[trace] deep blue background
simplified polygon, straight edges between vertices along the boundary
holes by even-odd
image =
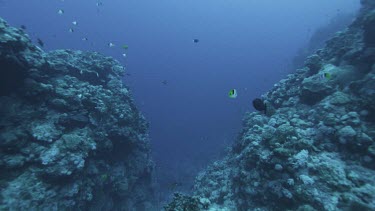
[[[352,12],[358,10],[359,0],[188,0],[155,0],[151,1],[133,0],[103,0],[103,5],[97,8],[95,0],[3,0],[0,4],[0,16],[15,26],[26,25],[28,34],[35,41],[38,36],[45,42],[45,50],[66,48],[84,50],[94,50],[115,58],[125,65],[131,76],[126,76],[125,81],[131,88],[137,104],[150,123],[150,134],[154,158],[161,188],[167,190],[171,181],[181,182],[184,187],[189,187],[197,172],[212,160],[218,158],[225,147],[231,143],[241,128],[241,120],[245,111],[253,111],[251,101],[271,88],[273,84],[288,74],[291,61],[297,50],[307,42],[315,29],[325,24],[339,12]],[[238,98],[230,99],[226,96],[231,88],[237,88]],[[123,50],[119,47],[128,43],[127,58],[122,57]],[[61,15],[56,14],[59,9],[64,9],[65,14]],[[111,41],[117,46],[110,48],[106,45]],[[201,41],[196,44],[192,42],[193,37]],[[71,21],[77,21],[79,26],[73,26]],[[75,28],[75,33],[69,33],[69,28]],[[82,41],[82,37],[87,37],[89,41]],[[162,84],[163,79],[167,81],[166,85]]]

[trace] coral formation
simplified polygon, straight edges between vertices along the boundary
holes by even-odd
[[[305,58],[312,54],[312,59],[319,59],[319,57],[314,57],[317,55],[313,53],[318,49],[323,47],[326,41],[335,35],[336,32],[343,29],[349,25],[355,17],[355,14],[347,13],[341,11],[337,11],[339,12],[332,18],[328,24],[320,27],[313,32],[309,41],[306,45],[299,49],[292,61],[292,70],[301,67],[305,63],[309,63],[309,59]],[[311,64],[317,65],[320,63],[314,62]]]
[[[200,199],[209,201],[208,206],[199,210],[368,210],[375,210],[375,59],[374,36],[375,22],[375,1],[361,0],[362,8],[355,21],[345,30],[336,34],[326,45],[307,60],[305,66],[278,83],[263,98],[276,109],[272,115],[264,115],[255,112],[247,113],[243,121],[243,128],[230,152],[223,160],[215,162],[197,177],[193,196],[175,197],[167,207],[171,210],[184,210],[182,205],[195,206]],[[319,74],[330,72],[331,78],[322,79]]]
[[[125,73],[124,69],[117,61],[97,53],[66,50],[58,50],[47,53],[32,44],[26,34],[21,30],[8,26],[4,20],[0,19],[0,171],[0,210],[149,210],[151,206],[153,192],[151,184],[152,180],[153,164],[150,158],[150,151],[147,130],[148,126],[143,116],[138,112],[128,88],[122,83],[122,77]]]

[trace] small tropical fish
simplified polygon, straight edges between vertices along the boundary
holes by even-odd
[[[128,49],[128,45],[125,44],[121,47],[126,50]]]
[[[78,25],[77,21],[73,21],[72,24],[76,26],[77,25]]]
[[[327,80],[331,79],[331,74],[327,72],[320,74],[319,77],[321,80]]]
[[[37,38],[37,43],[42,47],[44,47],[44,42],[39,38]]]
[[[121,55],[125,58],[128,56],[126,55],[128,54],[124,53]]]
[[[168,84],[167,80],[163,80],[162,83],[162,84],[167,85]]]
[[[252,101],[253,105],[253,107],[257,110],[265,113],[266,114],[267,107],[265,103],[262,99],[258,98],[257,98]]]
[[[168,185],[168,190],[169,188],[172,192],[173,191],[178,187],[182,186],[182,183],[178,182],[174,182]]]
[[[102,180],[106,181],[109,177],[109,175],[107,174],[102,174],[101,177]]]
[[[25,25],[21,25],[20,27],[22,30],[26,30],[27,29]]]
[[[82,40],[83,41],[88,41],[88,38],[87,37],[83,37]]]
[[[193,39],[194,44],[195,43],[198,43],[199,41],[199,39]]]
[[[114,44],[110,42],[111,43],[106,44],[110,47],[114,47],[116,45]]]
[[[60,9],[58,11],[59,16],[60,15],[64,14],[64,10]]]
[[[231,98],[236,98],[237,97],[237,93],[236,89],[232,89],[231,91],[230,89],[228,96]]]
[[[98,7],[103,5],[103,3],[99,1],[99,2],[96,3],[96,7],[97,5]]]
[[[69,27],[69,32],[72,33],[74,32],[74,29],[70,28]]]
[[[203,141],[207,141],[209,138],[206,136],[202,136],[200,139]]]

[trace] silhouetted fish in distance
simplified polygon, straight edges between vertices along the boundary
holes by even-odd
[[[42,47],[44,47],[44,42],[39,38],[37,38],[37,43]]]

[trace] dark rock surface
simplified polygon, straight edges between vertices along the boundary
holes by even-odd
[[[0,164],[0,210],[151,210],[153,192],[151,184],[152,180],[153,164],[150,158],[150,150],[146,122],[135,106],[128,88],[121,81],[125,69],[117,62],[111,58],[94,53],[66,50],[57,50],[47,54],[31,43],[27,35],[21,30],[8,26],[4,20],[0,19]]]
[[[375,11],[375,0],[362,0],[363,8],[355,21],[346,29],[327,42],[326,46],[308,59],[305,66],[278,83],[263,98],[275,109],[273,114],[268,116],[255,112],[247,114],[243,121],[243,129],[228,155],[223,160],[214,162],[196,178],[194,196],[185,196],[177,195],[171,203],[166,206],[166,210],[185,210],[180,208],[191,206],[198,207],[203,200],[208,207],[201,207],[195,210],[333,210],[375,210],[375,51],[374,47]],[[329,73],[329,77],[322,77],[325,73]]]

